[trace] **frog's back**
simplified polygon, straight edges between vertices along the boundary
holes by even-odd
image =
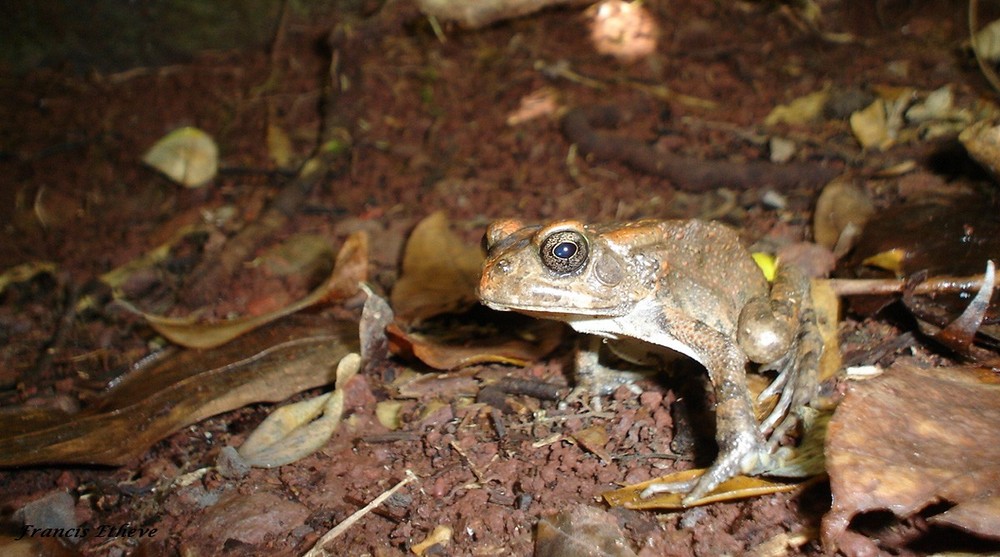
[[[733,319],[748,300],[754,297],[767,294],[768,286],[763,274],[741,241],[737,232],[729,226],[715,222],[691,219],[657,221],[655,225],[659,232],[660,242],[645,247],[659,259],[663,270],[661,277],[667,290],[679,293],[685,289],[691,289],[701,292],[701,296],[716,297],[715,302],[730,309]]]

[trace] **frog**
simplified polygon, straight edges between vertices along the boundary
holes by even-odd
[[[648,219],[621,223],[587,224],[571,218],[533,226],[518,219],[501,219],[489,225],[484,240],[487,250],[478,287],[478,299],[489,308],[566,322],[575,331],[595,336],[611,346],[638,343],[661,350],[678,352],[704,366],[715,398],[717,457],[704,473],[691,481],[653,483],[641,493],[644,498],[665,492],[682,494],[683,505],[695,504],[725,481],[739,474],[759,475],[774,468],[779,440],[795,425],[794,407],[807,404],[815,384],[810,378],[818,360],[815,344],[799,342],[806,335],[816,335],[808,310],[809,279],[793,265],[779,265],[776,278],[770,284],[733,227],[718,222],[695,219]],[[779,401],[765,418],[758,422],[747,380],[748,371],[777,371],[777,376],[759,397],[776,396]],[[809,354],[800,353],[799,347],[809,345]]]

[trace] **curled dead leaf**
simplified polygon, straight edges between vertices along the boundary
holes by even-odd
[[[825,107],[830,98],[830,91],[827,87],[825,89],[801,96],[784,105],[777,105],[765,118],[763,123],[767,126],[772,126],[783,123],[794,125],[803,125],[818,120],[822,115]]]
[[[339,426],[344,409],[345,384],[360,370],[361,358],[357,353],[349,353],[339,361],[336,373],[336,387],[333,392],[280,407],[272,412],[250,435],[239,449],[240,456],[251,466],[268,468],[289,464],[313,453],[326,443]]]
[[[598,457],[604,462],[611,462],[611,456],[605,448],[610,438],[606,428],[599,425],[595,425],[576,432],[571,436],[583,447]]]

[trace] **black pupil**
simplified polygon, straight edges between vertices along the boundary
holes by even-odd
[[[572,242],[561,242],[554,247],[552,251],[552,255],[560,259],[568,259],[578,252],[578,246]]]

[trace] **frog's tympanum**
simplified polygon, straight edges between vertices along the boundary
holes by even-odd
[[[689,484],[659,484],[646,492],[686,492],[685,503],[694,502],[734,475],[767,472],[781,432],[787,431],[791,406],[809,398],[809,393],[791,392],[811,383],[799,379],[803,358],[798,354],[809,281],[792,267],[781,267],[771,287],[733,230],[720,224],[695,220],[662,221],[648,220],[616,225],[586,225],[569,219],[542,226],[527,226],[513,219],[492,223],[486,235],[488,251],[479,288],[480,299],[489,307],[567,322],[574,330],[603,337],[612,343],[638,340],[685,354],[705,366],[715,394],[719,456],[701,478]],[[745,378],[750,361],[780,373],[766,392],[781,395],[775,410],[758,425]]]

